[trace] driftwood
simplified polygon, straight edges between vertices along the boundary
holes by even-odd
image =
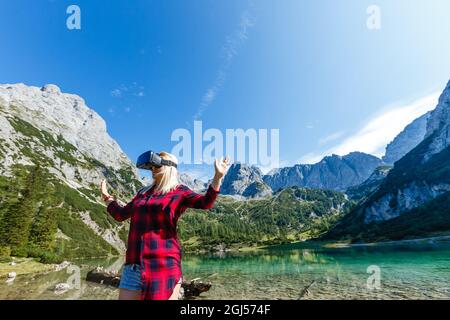
[[[98,267],[87,272],[86,281],[87,281],[118,287],[120,282],[120,274],[115,272],[109,272],[100,267]],[[183,280],[181,287],[182,286],[184,293],[184,299],[191,299],[198,296],[203,292],[208,291],[211,287],[211,282],[204,283],[200,278],[196,278],[189,281]]]
[[[310,291],[311,287],[316,283],[316,280],[312,280],[310,284],[303,289],[300,294],[298,299],[301,299],[306,296],[310,295],[311,292]]]
[[[115,286],[113,287],[118,287],[120,282],[120,274],[114,272],[104,271],[102,267],[98,267],[88,272],[86,277],[86,281],[94,282],[106,285]]]

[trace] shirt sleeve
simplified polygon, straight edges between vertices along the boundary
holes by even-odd
[[[210,184],[208,188],[204,195],[196,193],[187,187],[183,195],[182,206],[187,208],[204,209],[209,209],[213,208],[216,199],[220,191],[221,190],[215,190]]]
[[[120,222],[125,220],[131,217],[133,213],[134,200],[137,198],[137,194],[131,201],[124,206],[121,206],[117,201],[113,201],[107,206],[107,210],[108,212],[115,220]]]

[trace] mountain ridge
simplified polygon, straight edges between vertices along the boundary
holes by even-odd
[[[420,143],[425,138],[426,132],[426,128],[428,120],[431,114],[431,110],[423,115],[414,120],[409,124],[387,145],[385,155],[381,158],[386,164],[391,165],[401,158],[405,155]]]
[[[328,238],[357,237],[357,239],[370,240],[381,235],[380,228],[384,227],[389,229],[391,237],[407,236],[412,234],[421,235],[424,230],[429,230],[432,223],[435,231],[442,230],[448,230],[446,226],[450,224],[449,208],[444,204],[449,202],[450,192],[450,80],[441,95],[437,106],[429,115],[425,137],[419,144],[400,159],[394,163],[394,166],[372,194],[361,202],[328,233]],[[412,227],[408,223],[409,213],[416,220],[421,216],[423,221],[420,225]],[[409,230],[410,234],[405,232],[405,228]],[[431,208],[427,212],[426,208]]]
[[[298,164],[291,167],[287,167],[276,170],[272,170],[268,175],[264,176],[264,181],[274,190],[291,186],[309,187],[312,188],[338,190],[343,191],[349,187],[357,185],[361,183],[368,178],[375,168],[382,165],[382,160],[374,156],[360,152],[352,152],[343,156],[336,155],[326,156],[322,160],[315,164]]]

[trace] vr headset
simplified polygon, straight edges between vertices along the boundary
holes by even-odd
[[[161,168],[159,167],[166,166],[172,166],[176,168],[177,164],[169,160],[163,159],[162,159],[158,153],[151,151],[147,151],[139,156],[136,164],[137,168],[141,169],[150,170],[154,167]]]

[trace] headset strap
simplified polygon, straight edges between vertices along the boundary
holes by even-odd
[[[164,165],[168,166],[172,166],[176,168],[177,168],[177,164],[169,160],[163,159],[161,159],[161,164]]]

